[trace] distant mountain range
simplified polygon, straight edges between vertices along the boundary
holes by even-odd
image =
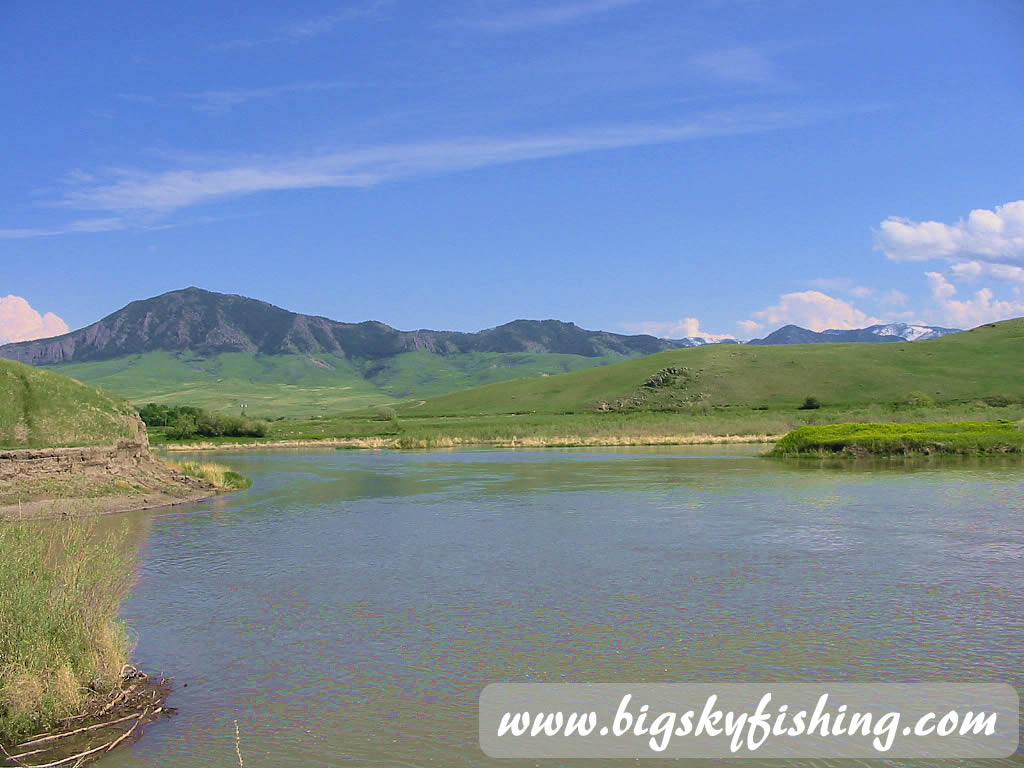
[[[38,366],[99,361],[152,352],[187,352],[198,355],[237,352],[265,355],[327,355],[366,360],[384,359],[419,350],[443,356],[470,353],[554,353],[587,357],[648,355],[669,349],[699,346],[710,342],[703,338],[662,339],[647,335],[627,335],[583,329],[572,323],[553,320],[516,320],[497,327],[473,333],[428,330],[400,331],[377,321],[348,323],[288,311],[261,300],[189,288],[134,302],[87,327],[56,337],[0,346],[0,356]],[[750,344],[781,344],[906,341],[933,338],[957,332],[953,329],[896,323],[855,330],[826,330],[818,333],[790,324]]]
[[[648,335],[627,335],[583,329],[572,323],[549,320],[519,320],[474,333],[426,330],[401,331],[379,322],[343,323],[323,317],[295,313],[255,299],[206,291],[192,287],[137,301],[84,328],[57,337],[0,346],[0,356],[39,366],[54,366],[63,374],[112,391],[138,403],[157,402],[194,405],[220,410],[251,406],[264,415],[315,415],[427,397],[514,378],[546,376],[615,363],[668,350],[718,343],[704,338],[663,339]],[[784,344],[853,341],[881,342],[934,337],[953,330],[895,324],[852,331],[814,332],[788,325],[753,344]]]
[[[87,327],[57,337],[0,346],[0,356],[35,365],[98,361],[157,351],[215,354],[234,352],[268,355],[331,355],[359,359],[382,359],[417,350],[442,355],[482,352],[510,353],[527,352],[568,354],[594,358],[608,354],[635,356],[706,343],[703,339],[666,340],[647,335],[626,335],[581,329],[576,324],[551,320],[519,320],[475,333],[430,330],[400,331],[379,322],[342,323],[326,318],[295,313],[255,299],[211,292],[193,287],[134,302]]]
[[[849,330],[829,329],[819,332],[812,331],[795,325],[787,325],[760,339],[754,339],[746,343],[758,345],[831,343],[844,342],[865,342],[870,343],[926,340],[961,332],[957,329],[901,323],[890,323],[870,326],[866,328]]]

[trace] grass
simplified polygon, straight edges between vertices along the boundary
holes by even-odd
[[[212,462],[175,462],[169,460],[165,462],[172,468],[187,476],[194,477],[210,483],[220,490],[244,490],[252,486],[251,479],[236,472],[224,465]]]
[[[461,444],[652,444],[691,441],[696,434],[709,440],[737,436],[779,436],[800,426],[852,422],[956,422],[1024,419],[1024,382],[1018,374],[1024,362],[1024,319],[1017,319],[938,339],[911,343],[782,345],[778,346],[716,345],[678,350],[555,376],[536,376],[495,383],[455,393],[380,407],[272,421],[265,439],[217,438],[205,442],[211,446],[263,442],[333,440],[350,444],[427,447]],[[150,431],[154,443],[167,440],[160,428]],[[802,408],[809,400],[821,407]]]
[[[134,437],[133,425],[134,413],[130,405],[119,398],[55,373],[4,359],[0,359],[0,448],[26,448],[114,444],[119,440]]]
[[[150,402],[175,405],[188,405],[226,413],[240,413],[244,404],[246,413],[254,418],[301,417],[367,408],[410,399],[414,401],[479,385],[526,376],[547,376],[628,359],[618,354],[592,358],[575,355],[540,353],[464,353],[441,355],[418,350],[377,361],[362,361],[333,356],[224,354],[202,356],[167,352],[153,352],[97,362],[62,364],[48,369],[114,392],[140,406]]]
[[[100,536],[90,524],[73,521],[37,523],[0,523],[0,641],[0,744],[9,744],[26,735],[51,727],[57,720],[79,712],[91,692],[107,690],[115,684],[133,649],[126,627],[118,618],[119,607],[131,586],[134,562],[124,545],[126,529],[113,536]]]
[[[716,345],[669,351],[616,364],[545,378],[533,378],[493,384],[429,399],[416,408],[416,416],[490,415],[514,413],[577,413],[606,409],[614,411],[720,412],[766,408],[770,410],[796,410],[809,396],[817,399],[825,410],[905,402],[912,393],[925,394],[938,403],[967,404],[981,398],[1001,396],[1014,403],[1024,402],[1024,382],[1019,375],[1024,361],[1024,318],[985,326],[935,340],[881,344],[859,343],[761,346]],[[395,406],[400,417],[411,415],[411,404]]]
[[[1024,431],[1021,424],[1006,420],[999,421],[942,423],[937,422],[840,424],[800,427],[779,440],[771,453],[776,456],[827,455],[842,454],[851,456],[945,454],[975,455],[1024,452]]]

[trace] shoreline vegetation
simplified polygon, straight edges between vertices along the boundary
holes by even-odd
[[[113,533],[101,535],[91,521],[0,523],[0,594],[4,594],[0,615],[0,765],[83,764],[141,732],[140,725],[170,713],[163,705],[169,690],[168,680],[152,681],[129,664],[135,641],[119,615],[120,605],[134,584],[135,550],[127,536],[127,526],[122,525]]]
[[[998,423],[999,418],[1010,424],[1024,419],[1024,406],[1016,403],[995,406],[978,402],[936,405],[878,404],[849,407],[823,405],[817,408],[711,409],[706,413],[641,411],[624,413],[610,412],[421,415],[414,410],[382,409],[320,418],[272,421],[265,438],[213,437],[196,440],[172,440],[158,427],[150,427],[154,448],[168,453],[300,448],[313,448],[413,450],[471,447],[508,448],[546,448],[680,445],[777,442],[798,428],[841,424]]]
[[[786,458],[793,457],[897,457],[943,455],[973,456],[1019,454],[1024,453],[1024,422],[1000,420],[983,422],[854,423],[799,427],[781,438],[767,455]]]

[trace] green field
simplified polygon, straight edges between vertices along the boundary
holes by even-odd
[[[881,423],[843,424],[800,427],[779,440],[771,453],[777,456],[829,455],[870,456],[953,454],[971,455],[1017,453],[1024,451],[1024,431],[1021,424],[1006,420],[985,422],[925,423],[909,423],[905,424]]]
[[[748,435],[778,436],[800,426],[848,422],[907,422],[1019,420],[1024,417],[1024,383],[1018,375],[1024,361],[1024,320],[1014,320],[935,340],[910,343],[777,346],[712,346],[672,351],[604,367],[556,376],[502,382],[439,397],[389,407],[272,422],[266,441],[341,439],[401,447],[426,447],[465,444],[635,444],[679,441],[697,435],[708,439]],[[807,410],[800,407],[809,396],[820,401],[821,407]],[[243,438],[221,442],[252,442]]]
[[[134,436],[131,406],[121,399],[55,373],[0,358],[0,448],[25,448],[113,444],[119,440]]]
[[[418,350],[380,361],[356,361],[333,356],[280,355],[271,356],[236,353],[202,356],[155,352],[98,362],[63,364],[48,369],[105,389],[141,405],[149,402],[189,405],[222,412],[239,412],[243,403],[249,415],[256,418],[296,417],[335,413],[410,400],[415,403],[424,398],[492,382],[524,377],[542,377],[625,360],[620,354],[594,358],[576,355],[541,353],[468,353],[442,356]]]
[[[817,397],[826,408],[845,408],[902,402],[968,403],[983,398],[1006,398],[1008,402],[1024,401],[1024,319],[1015,319],[928,341],[880,344],[823,344],[766,346],[716,345],[669,351],[605,367],[548,378],[521,379],[433,398],[415,410],[417,416],[479,415],[509,413],[580,413],[606,409],[610,411],[668,411],[682,413],[722,413],[733,410],[749,412],[754,408],[791,411],[809,396]],[[409,405],[399,406],[398,413],[412,415]]]

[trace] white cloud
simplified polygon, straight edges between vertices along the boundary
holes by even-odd
[[[73,185],[58,205],[89,210],[165,212],[218,199],[267,191],[335,187],[364,187],[403,177],[448,173],[502,164],[564,156],[588,152],[776,130],[827,116],[813,110],[806,112],[774,111],[740,111],[708,113],[677,122],[632,124],[584,128],[559,134],[518,137],[461,138],[419,143],[379,145],[293,157],[257,157],[228,166],[151,171],[117,170],[104,181]]]
[[[872,295],[874,291],[870,287],[862,286],[854,286],[850,291],[851,295],[857,298],[864,298]]]
[[[941,314],[941,323],[948,326],[962,328],[971,328],[987,323],[1024,315],[1024,302],[997,300],[990,289],[984,288],[976,292],[971,298],[960,300],[953,298],[958,292],[958,288],[939,272],[927,272],[926,276],[930,285],[932,293]]]
[[[734,335],[726,334],[715,334],[706,332],[700,329],[698,319],[690,317],[675,321],[644,321],[623,324],[623,327],[631,331],[663,338],[703,338],[713,342],[734,339]]]
[[[41,314],[30,305],[24,298],[12,295],[0,298],[0,343],[26,341],[60,335],[68,332],[68,327],[64,320],[52,313]]]
[[[781,296],[779,303],[754,313],[755,320],[740,321],[739,327],[749,333],[765,327],[776,328],[783,325],[792,324],[815,331],[821,331],[827,329],[852,329],[861,328],[880,322],[878,318],[872,317],[845,301],[815,290],[790,293]]]
[[[955,277],[970,280],[981,278],[987,278],[999,281],[1024,284],[1024,268],[1011,265],[997,264],[975,261],[956,263],[950,267],[950,274]]]
[[[951,224],[934,221],[917,222],[906,218],[892,217],[881,223],[880,228],[876,233],[876,246],[894,261],[921,261],[941,258],[956,261],[978,260],[997,264],[1024,265],[1024,199],[997,206],[994,210],[978,209],[971,211],[967,218]]]

